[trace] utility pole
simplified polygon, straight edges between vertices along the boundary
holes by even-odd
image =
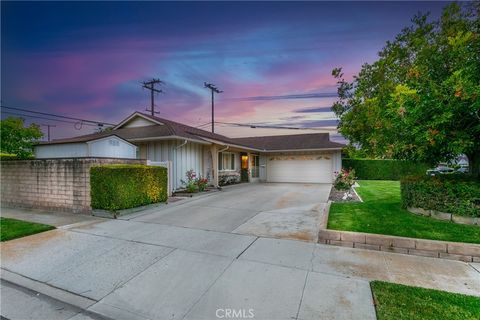
[[[221,93],[224,91],[219,90],[216,86],[210,83],[204,82],[204,87],[210,89],[211,91],[211,106],[212,110],[211,114],[212,118],[212,133],[214,133],[214,93]]]
[[[51,141],[50,128],[52,127],[56,127],[56,125],[48,124],[41,124],[41,126],[46,126],[47,128],[47,137],[48,141]]]
[[[150,90],[151,94],[151,108],[150,110],[146,109],[146,111],[151,111],[151,115],[155,117],[155,113],[160,113],[155,111],[154,97],[155,93],[159,93],[163,92],[162,90],[158,89],[155,88],[155,84],[163,84],[163,82],[161,80],[153,78],[152,80],[143,82],[142,85],[142,87],[147,89]]]

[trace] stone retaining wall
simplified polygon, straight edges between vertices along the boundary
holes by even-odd
[[[480,262],[480,244],[475,244],[452,242],[431,240],[401,237],[366,233],[343,231],[333,230],[327,229],[328,218],[330,203],[327,204],[320,227],[318,243],[349,247],[383,251],[397,253],[439,258],[457,260],[468,262]]]
[[[408,207],[407,210],[415,214],[430,217],[438,220],[442,220],[451,221],[451,222],[461,224],[476,225],[480,224],[480,218],[476,217],[472,217],[456,215],[451,213],[446,213],[434,210],[428,210],[421,208],[416,208]]]
[[[90,167],[94,165],[109,164],[146,164],[146,160],[103,158],[65,158],[60,159],[49,159],[0,161],[1,203],[4,206],[34,208],[51,210],[70,211],[77,213],[90,213]]]

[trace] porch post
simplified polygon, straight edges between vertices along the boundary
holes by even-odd
[[[212,170],[211,168],[212,176],[212,182],[215,187],[217,187],[219,186],[218,181],[218,149],[216,144],[212,144],[210,148],[212,155]]]
[[[247,164],[248,182],[251,182],[251,155],[248,151],[247,153],[247,158],[248,156]]]

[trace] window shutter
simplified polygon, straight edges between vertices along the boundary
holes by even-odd
[[[222,153],[219,153],[218,156],[218,170],[222,170],[223,158],[223,157]]]
[[[235,159],[234,154],[230,154],[231,160],[231,170],[235,170]]]

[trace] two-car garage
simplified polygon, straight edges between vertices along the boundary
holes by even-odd
[[[273,155],[266,155],[266,182],[281,182],[304,183],[332,183],[334,176],[334,171],[338,171],[341,164],[337,163],[340,159],[340,153],[320,154]]]

